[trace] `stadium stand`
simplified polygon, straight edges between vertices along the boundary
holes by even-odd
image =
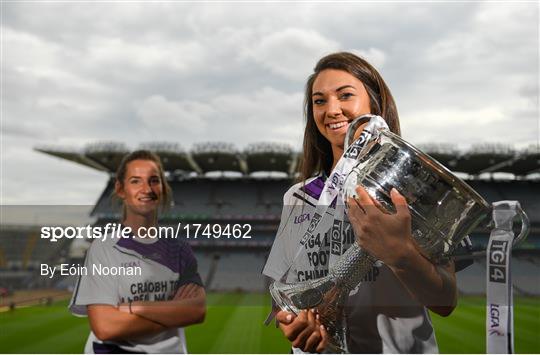
[[[69,247],[71,240],[67,239],[63,239],[53,243],[48,240],[39,238],[40,227],[13,225],[2,225],[0,229],[2,237],[0,239],[0,247],[3,251],[4,257],[4,261],[0,268],[0,287],[4,287],[20,289],[48,286],[53,285],[46,278],[36,277],[39,276],[39,268],[42,263],[52,265],[62,262],[67,262],[69,255]]]
[[[198,258],[200,272],[209,290],[246,291],[266,291],[266,282],[260,274],[278,228],[282,205],[282,196],[293,182],[299,154],[286,145],[266,143],[253,144],[240,151],[232,145],[223,143],[207,143],[195,145],[189,152],[175,143],[149,142],[138,147],[153,150],[161,156],[173,191],[173,205],[162,217],[160,224],[167,225],[178,223],[223,224],[249,224],[251,228],[251,239],[215,239],[201,238],[189,240]],[[531,232],[529,238],[514,251],[513,272],[515,292],[524,295],[540,295],[540,173],[540,155],[536,146],[523,150],[515,150],[510,147],[489,145],[477,146],[463,153],[451,146],[427,145],[420,148],[455,171],[463,173],[467,182],[489,202],[508,199],[519,201],[531,220]],[[34,270],[42,263],[56,264],[63,261],[82,262],[84,243],[71,247],[71,239],[53,243],[37,238],[38,227],[2,225],[0,243],[0,287],[22,288],[50,286],[42,282]],[[111,199],[114,183],[114,173],[122,157],[129,149],[122,143],[98,143],[88,145],[82,149],[47,147],[35,148],[40,152],[108,173],[110,178],[91,213],[97,224],[119,221],[120,209]],[[485,290],[485,256],[476,257],[473,264],[458,274],[458,289],[464,294],[483,294]],[[488,230],[479,228],[471,235],[475,251],[485,250],[489,235]],[[55,279],[55,286],[65,289],[72,286],[74,278]],[[496,176],[501,172],[506,174],[504,179]]]
[[[0,249],[0,269],[2,268],[6,268],[7,266],[7,261],[5,255],[4,249],[1,246]]]
[[[421,151],[425,152],[445,166],[453,169],[457,164],[456,158],[459,156],[459,152],[457,148],[453,145],[449,144],[435,144],[424,144],[417,146]]]
[[[193,159],[189,156],[179,144],[162,142],[150,142],[148,143],[144,143],[139,146],[139,149],[151,150],[160,156],[165,170],[172,173],[183,172],[195,172],[202,173],[201,169],[196,164]]]
[[[495,170],[493,167],[501,165],[501,163],[507,162],[514,157],[515,153],[512,147],[496,144],[483,144],[473,146],[470,151],[461,155],[456,159],[455,166],[451,167],[456,171],[463,172],[475,175],[483,172]]]
[[[204,173],[216,171],[225,172],[225,171],[247,173],[247,167],[245,161],[233,145],[228,143],[219,142],[197,143],[193,148],[191,154],[194,160]]]
[[[514,292],[516,295],[529,296],[536,296],[540,295],[540,269],[539,258],[528,255],[517,255],[514,253],[512,260],[512,279]],[[461,294],[470,295],[483,295],[486,291],[486,262],[485,256],[476,259],[474,263],[470,266],[457,274],[457,286]]]
[[[539,280],[540,276],[540,266],[539,259],[529,255],[527,256],[514,257],[512,260],[512,271],[514,286],[514,290],[519,294],[527,296],[540,295],[540,284]]]
[[[255,143],[247,146],[244,152],[249,173],[260,171],[284,172],[291,175],[295,168],[296,156],[291,147],[283,144],[269,143]]]
[[[485,294],[486,286],[486,278],[485,276],[486,272],[485,268],[485,264],[478,260],[470,266],[466,268],[460,272],[456,274],[457,284],[458,289],[461,294],[470,295],[478,295]]]
[[[254,291],[259,292],[264,291],[265,283],[263,275],[261,274],[265,261],[264,253],[242,252],[238,252],[230,253],[226,252],[220,254],[219,261],[216,268],[216,273],[212,279],[211,283],[206,285],[209,290],[236,291]]]
[[[125,144],[116,142],[96,142],[98,143],[88,144],[85,149],[85,156],[104,167],[109,171],[116,171],[118,167],[123,156],[129,152],[128,148]]]

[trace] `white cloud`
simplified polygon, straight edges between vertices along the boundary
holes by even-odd
[[[504,108],[500,106],[492,106],[476,109],[445,108],[424,110],[420,109],[410,112],[401,115],[402,129],[404,138],[416,144],[437,142],[444,143],[450,143],[463,146],[469,146],[476,143],[504,143],[521,147],[535,142],[538,136],[538,131],[535,126],[536,119],[529,110],[519,113],[519,108],[515,107]]]
[[[382,50],[375,48],[370,47],[366,50],[358,49],[353,49],[349,51],[367,60],[371,64],[378,70],[382,69],[385,63],[386,59],[386,54]]]
[[[333,40],[326,38],[316,31],[297,28],[287,28],[287,29],[271,33],[262,37],[256,45],[249,51],[254,59],[256,61],[273,72],[288,79],[296,81],[303,81],[310,74],[315,63],[315,59],[339,49],[339,43]]]
[[[169,69],[180,72],[188,72],[197,68],[198,64],[204,61],[207,50],[199,42],[192,40],[187,41],[179,39],[174,41],[166,42],[159,39],[150,38],[146,38],[137,42],[129,42],[124,39],[117,38],[95,37],[89,44],[88,50],[89,60],[97,66],[112,66],[119,68],[123,66],[125,71],[136,77],[139,75],[139,71],[158,68]],[[134,70],[131,73],[129,69]]]
[[[200,134],[207,126],[207,119],[216,112],[212,107],[195,101],[184,101],[178,102],[170,101],[159,95],[155,95],[145,99],[136,111],[137,115],[148,129],[161,129],[172,130],[184,134]]]
[[[302,93],[285,93],[270,87],[264,87],[252,93],[238,94],[221,94],[207,100],[191,100],[173,101],[157,95],[147,98],[136,110],[137,117],[141,119],[143,126],[139,130],[146,131],[147,135],[142,134],[137,140],[142,141],[157,137],[161,140],[181,142],[185,148],[190,148],[193,143],[204,141],[222,141],[234,143],[240,150],[249,143],[263,141],[278,141],[285,142],[298,147],[302,129]]]
[[[217,97],[212,101],[214,108],[220,112],[220,116],[213,121],[219,133],[216,138],[220,136],[229,140],[234,140],[239,144],[244,145],[251,142],[266,141],[281,141],[286,142],[294,146],[298,146],[302,128],[302,103],[303,93],[299,92],[289,93],[280,91],[270,87],[264,87],[248,95],[225,95]]]

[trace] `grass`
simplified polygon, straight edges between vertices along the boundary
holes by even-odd
[[[268,295],[254,294],[210,294],[208,301],[209,307],[205,323],[185,328],[189,353],[289,353],[289,344],[282,336],[279,330],[272,326],[265,327],[263,323],[268,311],[270,300]],[[0,313],[0,353],[82,353],[89,330],[87,319],[72,316],[67,309],[67,300],[48,306],[36,306],[18,309],[14,311]],[[485,299],[478,297],[462,297],[458,307],[450,317],[444,318],[434,315],[432,317],[441,353],[485,353]],[[519,353],[540,353],[540,298],[517,298],[515,302],[515,350]]]
[[[446,353],[486,353],[485,338],[485,319],[486,313],[485,298],[479,297],[461,297],[457,308],[448,318],[432,315],[433,322],[440,351]],[[515,298],[514,303],[514,333],[515,353],[540,353],[540,298]]]

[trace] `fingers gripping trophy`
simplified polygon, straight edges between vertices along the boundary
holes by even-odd
[[[422,254],[435,263],[448,258],[463,239],[477,226],[482,223],[486,226],[493,208],[469,186],[436,161],[390,131],[384,119],[379,116],[363,115],[354,120],[348,129],[345,141],[345,152],[327,180],[310,224],[302,236],[300,251],[305,241],[322,230],[319,222],[329,208],[333,208],[334,221],[339,220],[347,213],[346,200],[357,197],[357,186],[362,186],[378,207],[387,213],[397,213],[391,198],[391,190],[395,189],[406,198],[411,218],[412,235]],[[283,310],[297,314],[306,309],[316,309],[320,321],[325,327],[330,339],[325,350],[334,353],[347,353],[345,305],[349,294],[373,267],[377,259],[353,243],[330,268],[327,276],[314,280],[292,284],[287,284],[277,281],[270,285],[270,292],[277,305]],[[518,212],[522,219],[522,233],[514,240],[514,244],[526,237],[528,226],[526,215],[518,207]],[[358,139],[353,138],[358,127],[368,122]],[[336,198],[338,202],[334,207],[330,207]]]

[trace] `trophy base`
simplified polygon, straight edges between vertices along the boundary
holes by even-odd
[[[317,306],[322,302],[322,294],[320,290],[312,289],[305,290],[303,293],[297,294],[291,293],[292,297],[287,296],[286,292],[283,292],[283,287],[287,287],[287,285],[275,282],[270,285],[270,293],[276,304],[281,310],[298,315],[302,310],[310,308],[317,309]],[[339,337],[335,337],[335,332],[330,329],[326,328],[330,339],[325,349],[325,353],[348,353],[348,352],[344,337]],[[338,341],[338,339],[341,338],[342,341]]]
[[[342,349],[342,348],[332,343],[328,343],[326,347],[324,352],[326,353],[337,354],[347,354],[350,352],[345,349]]]
[[[281,292],[280,292],[276,286],[276,283],[273,283],[270,287],[270,292],[272,297],[276,304],[280,309],[294,314],[297,315],[301,310],[294,306],[293,302],[290,299],[290,298],[285,295]]]

